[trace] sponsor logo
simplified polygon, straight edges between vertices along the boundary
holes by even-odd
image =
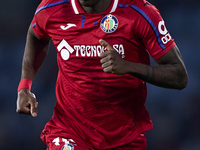
[[[57,47],[57,49],[61,54],[61,56],[64,60],[68,60],[70,56],[70,54],[74,52],[74,49],[63,39]]]
[[[100,26],[103,31],[107,33],[111,33],[115,31],[117,28],[119,23],[116,17],[110,14],[106,16],[101,20]]]
[[[75,57],[99,57],[101,53],[103,53],[107,49],[100,45],[74,45],[73,47],[69,45],[67,41],[63,39],[57,47],[58,52],[60,52],[60,54],[63,60],[68,60],[71,54],[74,52],[76,53]],[[124,48],[125,47],[121,44],[114,44],[113,47],[113,49],[117,51],[121,56],[123,58],[125,57]]]
[[[60,27],[62,30],[66,30],[72,27],[76,27],[76,25],[74,24],[68,23],[67,26],[61,25]]]
[[[167,29],[165,25],[165,23],[163,20],[159,22],[158,27],[159,32],[162,36],[161,41],[162,39],[163,44],[167,44],[171,39],[171,38],[170,34],[169,34]]]

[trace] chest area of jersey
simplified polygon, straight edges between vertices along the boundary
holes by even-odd
[[[102,38],[111,38],[122,37],[127,39],[130,38],[132,27],[128,20],[124,15],[120,15],[118,12],[117,14],[97,15],[79,14],[75,15],[75,14],[70,16],[68,15],[58,15],[50,18],[52,19],[47,23],[47,31],[50,36],[54,39],[63,38],[61,39],[66,39],[68,40],[73,39],[72,37],[78,38],[80,43],[81,42],[85,42],[83,43],[90,42],[88,43],[95,42],[97,39]]]
[[[52,38],[52,39],[57,50],[61,55],[62,59],[67,60],[71,57],[99,57],[101,53],[107,50],[100,44],[98,40],[103,39],[110,43],[113,47],[113,49],[117,51],[124,59],[125,55],[125,50],[131,47],[131,41],[132,37],[131,25],[127,24],[127,20],[123,18],[119,15],[114,14],[102,15],[94,15],[96,16],[80,14],[78,15],[74,15],[66,19],[62,17],[58,20],[52,21],[48,28],[48,32]]]

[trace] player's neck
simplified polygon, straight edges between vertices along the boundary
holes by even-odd
[[[99,0],[99,1],[96,5],[92,6],[83,6],[82,4],[82,7],[85,11],[86,13],[95,14],[104,12],[111,4],[112,0]]]

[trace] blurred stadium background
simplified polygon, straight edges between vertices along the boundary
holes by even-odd
[[[200,52],[199,48],[200,36],[200,1],[196,0],[148,0],[159,9],[165,21],[167,28],[171,35],[175,40],[181,52],[189,74],[189,85],[182,91],[166,89],[153,86],[148,84],[148,94],[146,106],[149,111],[154,124],[154,129],[147,132],[148,144],[147,150],[200,150],[200,93],[199,89],[200,79],[200,71],[199,67],[200,61]],[[39,104],[38,117],[34,118],[24,115],[20,115],[16,113],[17,86],[20,80],[22,58],[24,49],[27,30],[36,8],[41,0],[6,0],[1,3],[0,8],[0,85],[0,150],[45,150],[46,146],[42,142],[39,137],[42,130],[45,124],[51,117],[56,98],[54,92],[54,87],[56,80],[57,73],[56,52],[52,44],[50,51],[46,60],[36,77],[31,90],[36,94]]]

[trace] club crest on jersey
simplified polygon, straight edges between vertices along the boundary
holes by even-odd
[[[63,146],[61,150],[74,150],[74,146],[71,144],[67,144]]]
[[[102,30],[107,33],[111,33],[115,31],[117,28],[119,23],[116,17],[110,14],[106,16],[101,20],[101,21],[100,25]]]

